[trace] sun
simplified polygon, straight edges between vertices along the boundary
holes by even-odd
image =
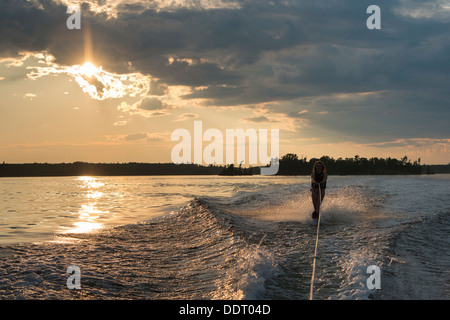
[[[150,77],[138,73],[122,74],[118,74],[104,70],[102,66],[97,66],[88,61],[83,64],[79,64],[66,67],[66,72],[75,78],[75,80],[85,93],[87,93],[93,98],[99,100],[104,100],[110,98],[119,98],[128,95],[134,97],[148,92],[149,88]]]
[[[88,77],[92,77],[94,74],[98,73],[99,69],[100,68],[95,67],[92,63],[88,62],[85,63],[85,64],[81,66],[80,71],[80,73],[87,76]]]

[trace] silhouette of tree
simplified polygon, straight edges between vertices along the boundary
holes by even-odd
[[[306,158],[300,159],[294,154],[287,154],[280,159],[280,167],[277,175],[307,175],[311,173],[313,165],[317,160],[321,160],[325,165],[329,174],[340,175],[369,175],[392,174],[419,174],[423,172],[423,168],[418,160],[412,163],[406,156],[400,160],[389,158],[386,159],[373,157],[369,159],[357,155],[353,158],[348,158],[344,159],[340,158],[336,159],[328,156],[323,156],[319,159],[313,158],[306,162]]]
[[[238,168],[233,164],[226,166],[209,165],[205,166],[193,164],[153,163],[138,163],[134,162],[124,163],[90,163],[78,161],[71,163],[32,163],[16,164],[0,163],[0,177],[43,176],[80,176],[84,175],[101,176],[134,175],[245,175],[260,174],[259,167],[243,168],[241,163]],[[279,160],[279,169],[277,175],[310,175],[314,161],[320,160],[324,163],[329,174],[334,175],[378,175],[436,173],[450,173],[450,163],[445,165],[422,165],[420,159],[412,162],[406,155],[400,160],[389,158],[381,158],[373,157],[369,159],[357,155],[353,158],[340,158],[336,159],[324,155],[320,159],[312,158],[308,161],[306,157],[299,158],[296,154],[288,153]]]

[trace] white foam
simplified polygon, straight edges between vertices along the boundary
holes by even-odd
[[[258,197],[265,200],[258,203],[253,203],[250,205],[242,205],[242,201],[238,202],[236,206],[232,209],[233,213],[246,216],[249,216],[263,220],[273,221],[311,223],[311,215],[314,210],[310,191],[306,190],[296,193],[291,191],[290,193],[281,194],[277,192],[273,192],[265,197]],[[322,222],[331,224],[342,223],[348,223],[367,215],[370,210],[370,205],[366,196],[363,195],[361,191],[356,188],[348,190],[342,190],[332,193],[326,195],[322,203],[321,214],[322,212]]]
[[[258,245],[246,246],[237,254],[238,258],[233,267],[227,270],[226,275],[217,282],[217,289],[212,294],[212,299],[253,300],[263,298],[265,290],[264,285],[267,280],[272,277],[276,269],[275,261],[272,253]]]

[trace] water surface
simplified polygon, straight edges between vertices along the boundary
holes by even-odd
[[[0,298],[70,299],[307,299],[309,294],[316,229],[311,217],[312,207],[308,177],[139,176],[127,177],[0,178],[1,199],[0,228]],[[450,175],[419,176],[330,176],[322,209],[314,299],[450,299],[450,218]],[[67,268],[70,264],[79,266],[82,274],[82,290],[67,290]],[[366,283],[369,276],[366,271],[370,265],[378,265],[382,273],[380,290],[368,290]]]

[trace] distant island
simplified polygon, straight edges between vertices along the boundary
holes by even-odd
[[[222,166],[203,166],[195,164],[152,163],[138,163],[134,162],[124,163],[90,163],[77,161],[72,163],[35,163],[13,164],[4,163],[0,165],[0,177],[14,177],[37,176],[112,176],[145,175],[217,175],[225,168]]]
[[[0,163],[0,177],[26,177],[49,176],[117,176],[140,175],[216,175],[225,176],[248,175],[260,175],[260,167],[252,167],[246,168],[232,164],[224,166],[214,165],[205,166],[196,164],[150,163],[131,162],[127,163],[90,163],[77,161],[72,163],[24,163],[20,164]],[[357,155],[353,158],[340,158],[336,159],[326,156],[319,158],[300,158],[295,154],[290,153],[283,156],[279,161],[279,169],[277,175],[281,176],[300,175],[309,175],[315,161],[319,160],[323,161],[330,175],[387,175],[420,174],[450,173],[450,163],[446,165],[422,165],[420,159],[413,161],[405,156],[399,160],[392,158],[372,158],[368,159]]]

